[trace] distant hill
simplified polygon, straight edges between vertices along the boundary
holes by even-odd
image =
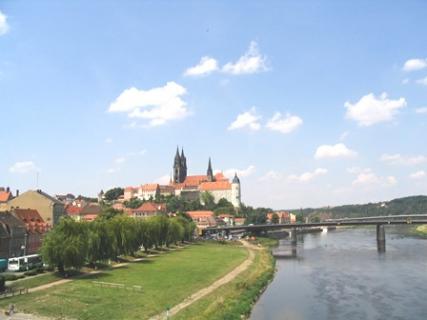
[[[322,219],[331,218],[358,217],[389,215],[412,214],[427,214],[427,196],[421,195],[417,196],[413,196],[394,199],[390,201],[357,205],[346,205],[333,207],[315,208],[310,208],[299,210],[290,210],[293,212],[302,212],[304,216],[318,216]]]

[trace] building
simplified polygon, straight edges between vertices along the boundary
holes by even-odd
[[[296,223],[296,215],[289,212],[283,211],[275,211],[277,212],[272,212],[267,214],[267,221],[271,223],[272,223],[272,219],[274,214],[277,214],[279,219],[278,222],[279,224],[283,224]]]
[[[131,216],[137,218],[145,218],[150,217],[161,214],[165,214],[166,212],[166,204],[162,203],[146,202],[144,202],[141,206],[135,209],[133,209],[127,210],[129,216]]]
[[[37,253],[41,246],[43,238],[46,232],[50,230],[51,226],[45,222],[37,211],[33,209],[13,209],[12,214],[25,224],[27,236],[26,241],[26,254],[32,254]]]
[[[21,194],[8,202],[8,210],[12,210],[17,208],[24,209],[28,209],[28,208],[37,210],[40,215],[46,223],[50,225],[54,225],[58,223],[61,217],[65,215],[65,206],[62,202],[39,189],[40,190],[30,190]]]
[[[8,207],[7,204],[13,197],[9,187],[6,188],[0,187],[0,211],[6,211]]]
[[[211,211],[203,210],[205,211],[187,211],[186,213],[193,221],[196,225],[196,231],[198,235],[201,235],[203,230],[209,227],[213,227],[217,226],[217,223],[213,212]]]
[[[26,228],[25,224],[19,219],[13,215],[9,212],[2,212],[0,215],[0,258],[6,259],[13,257],[21,256],[26,254],[26,243],[27,239]]]
[[[79,203],[72,205],[74,204],[67,205],[65,208],[66,214],[72,218],[77,221],[91,221],[95,220],[102,211],[102,209],[100,205],[96,203],[86,203],[83,205]]]
[[[152,200],[162,196],[166,196],[175,195],[191,201],[196,200],[201,200],[201,194],[208,191],[213,197],[216,203],[222,198],[232,203],[235,208],[239,208],[241,204],[241,186],[237,173],[231,181],[221,173],[214,174],[211,159],[208,160],[208,167],[205,175],[187,175],[188,168],[186,159],[183,148],[180,153],[178,148],[177,148],[173,164],[173,176],[169,185],[151,184],[147,184],[136,187],[126,187],[124,191],[124,200],[129,200],[133,198],[138,198],[142,200]]]

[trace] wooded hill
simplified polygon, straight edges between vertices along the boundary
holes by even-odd
[[[292,212],[299,212],[306,216],[319,216],[321,219],[330,218],[359,217],[372,216],[391,215],[414,214],[427,214],[427,196],[420,195],[418,196],[413,196],[394,199],[390,201],[357,205],[347,205],[332,207],[314,208],[310,208],[299,210],[289,210]]]

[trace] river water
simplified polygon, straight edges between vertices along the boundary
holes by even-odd
[[[427,240],[405,236],[405,229],[386,226],[386,253],[379,253],[376,244],[376,232],[374,228],[337,229],[327,233],[307,234],[298,239],[297,257],[293,259],[277,259],[277,272],[273,281],[262,295],[252,311],[251,320],[297,320],[301,319],[326,320],[338,319],[355,320],[378,319],[427,320]],[[289,250],[290,240],[281,240],[278,250]]]

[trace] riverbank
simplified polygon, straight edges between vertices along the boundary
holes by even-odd
[[[18,310],[26,313],[58,318],[87,319],[147,319],[166,310],[180,303],[192,294],[208,286],[233,270],[248,258],[248,252],[243,246],[202,242],[158,256],[145,258],[137,262],[131,262],[126,265],[65,283],[40,291],[17,297],[0,300],[0,307],[4,308],[13,303]],[[106,284],[101,287],[98,283]]]
[[[275,259],[272,257],[270,249],[278,243],[276,239],[260,238],[258,240],[250,242],[255,246],[254,252],[255,256],[251,267],[229,283],[219,288],[207,296],[203,298],[184,309],[176,315],[173,319],[186,320],[206,319],[211,320],[221,320],[226,319],[233,320],[248,319],[254,304],[273,278],[275,271]]]
[[[421,225],[416,227],[414,233],[415,231],[415,234],[423,238],[427,238],[427,225]]]

